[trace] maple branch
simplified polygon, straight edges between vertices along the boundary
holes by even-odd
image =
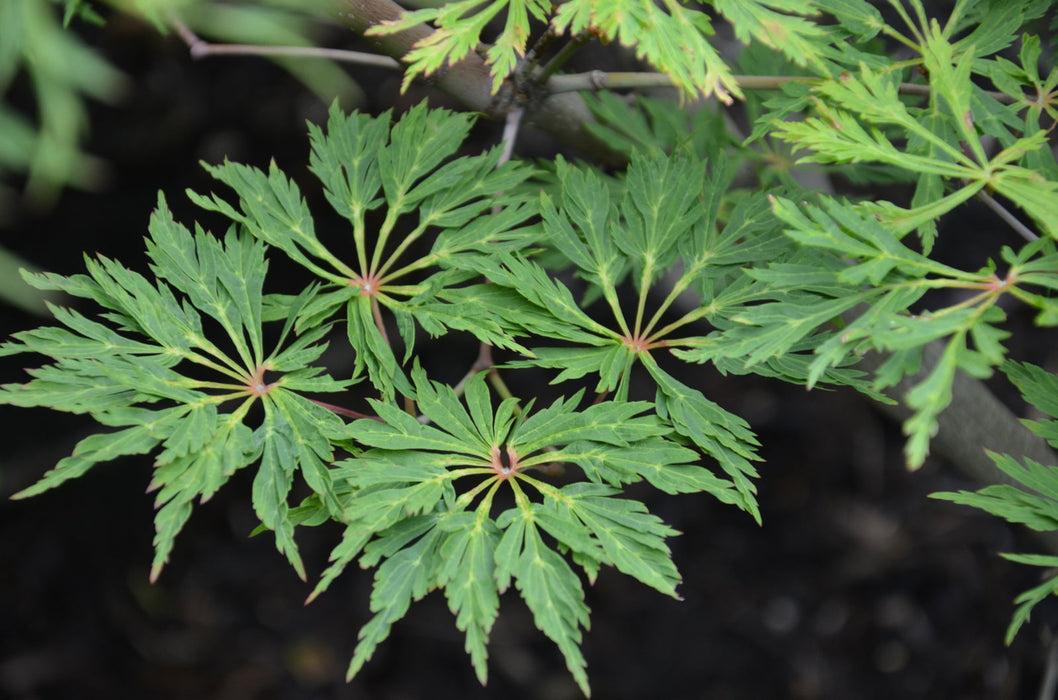
[[[455,385],[454,390],[457,395],[462,395],[465,389],[466,383],[476,375],[481,372],[494,372],[494,363],[492,353],[492,346],[486,342],[481,342],[479,346],[479,351],[478,356],[468,371],[460,381]]]
[[[169,21],[175,31],[188,46],[193,59],[199,59],[211,56],[235,55],[314,58],[401,71],[404,65],[393,56],[340,49],[316,47],[210,43],[197,35],[177,15],[171,15]],[[549,97],[571,92],[668,87],[675,87],[669,76],[656,72],[610,72],[594,70],[576,74],[552,75],[591,36],[583,32],[568,43],[539,70],[535,78],[543,84],[544,94]],[[734,80],[742,90],[777,90],[790,82],[814,82],[819,78],[795,76],[735,75]],[[928,97],[931,93],[931,86],[917,83],[901,83],[898,88],[900,94]],[[986,91],[988,95],[1004,104],[1013,104],[1019,100],[1015,97],[998,91]],[[480,98],[476,90],[468,91],[460,89],[453,96],[475,100]],[[451,94],[450,87],[438,81],[438,87]],[[488,108],[494,107],[494,101],[490,96]],[[389,0],[372,0],[387,4]]]
[[[598,70],[591,70],[583,73],[551,76],[544,85],[544,89],[547,94],[559,94],[576,91],[595,91],[604,90],[667,87],[675,87],[670,77],[662,73],[652,72],[609,72]],[[736,75],[733,78],[741,90],[779,90],[784,85],[795,82],[812,83],[820,81],[818,77],[797,76]],[[931,93],[931,86],[915,83],[901,83],[898,87],[899,94],[928,97]],[[1004,93],[989,90],[986,94],[1004,104],[1015,104],[1019,99]]]
[[[511,159],[519,130],[525,111],[524,107],[520,106],[516,106],[509,111],[507,115],[502,140],[503,149],[500,157],[497,162],[497,167],[499,167]],[[494,209],[494,214],[499,212]]]
[[[589,41],[592,35],[588,32],[581,32],[564,45],[541,69],[538,76],[534,76],[539,82],[544,83],[582,47]]]
[[[977,448],[981,435],[990,434],[992,448],[998,452],[1053,455],[1006,411],[1001,430],[997,427],[998,403],[979,381],[966,378],[962,386],[971,388],[975,395],[968,397],[956,386],[951,406],[940,416],[940,428],[936,441],[938,451],[985,483],[991,483],[995,473]],[[672,82],[664,75],[653,73],[611,73],[592,71],[587,73],[549,77],[544,86],[544,98],[527,104],[526,120],[559,140],[588,152],[605,164],[622,164],[626,159],[613,151],[588,132],[585,125],[596,121],[578,92],[620,88],[670,86]],[[468,110],[492,114],[499,103],[491,94],[492,79],[483,59],[473,53],[426,81],[463,104]],[[398,19],[405,9],[390,0],[342,0],[338,17],[347,26],[360,35],[384,21]],[[395,68],[400,66],[399,59],[408,53],[414,45],[435,32],[428,25],[421,24],[398,33],[368,37],[388,59],[382,58],[372,65]],[[814,78],[784,76],[735,76],[743,90],[773,90],[789,82],[818,80]],[[277,47],[246,47],[216,51],[189,32],[181,32],[177,29],[192,48],[193,57],[213,53],[261,53],[260,48],[273,52]],[[903,94],[929,96],[929,85],[905,83],[899,87]],[[990,96],[1005,104],[1015,103],[1019,99],[1002,93],[988,92]],[[359,52],[341,52],[337,60],[351,60]],[[928,356],[923,364],[926,370],[933,366]],[[299,48],[299,55],[313,55]],[[499,376],[490,371],[490,378]]]
[[[211,56],[240,55],[315,58],[397,70],[403,69],[401,63],[392,57],[376,54],[348,50],[314,47],[235,44],[213,44],[196,35],[176,14],[170,14],[169,22],[174,30],[187,45],[192,58],[199,59]]]
[[[977,198],[987,205],[994,212],[1006,223],[1010,226],[1029,243],[1036,240],[1040,237],[994,198],[982,189],[976,193]]]
[[[626,159],[589,132],[585,125],[596,122],[584,99],[575,93],[548,95],[527,105],[526,121],[542,131],[565,143],[586,152],[606,164],[616,165],[623,164]],[[459,101],[469,110],[492,115],[498,102],[491,93],[492,78],[483,58],[472,52],[466,58],[436,74],[427,82]],[[349,28],[361,35],[385,21],[398,19],[405,10],[391,0],[342,0],[338,17]],[[366,37],[383,53],[395,59],[401,59],[419,42],[432,35],[434,30],[424,23],[400,32]]]

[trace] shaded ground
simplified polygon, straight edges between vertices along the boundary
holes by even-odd
[[[1038,547],[991,518],[925,498],[936,490],[968,487],[946,466],[936,462],[909,476],[901,466],[899,433],[852,394],[813,392],[746,379],[721,379],[702,369],[697,380],[709,396],[750,420],[765,446],[761,499],[764,527],[705,496],[670,497],[641,492],[654,511],[685,534],[671,543],[683,577],[682,602],[673,601],[613,572],[604,572],[588,594],[594,617],[584,645],[596,698],[1031,698],[1039,686],[1053,605],[1045,604],[1010,649],[1001,644],[1016,593],[1034,584],[1034,572],[1001,561],[996,552]],[[6,496],[33,481],[84,436],[86,424],[66,416],[0,407],[5,444],[0,474],[0,698],[216,698],[224,700],[308,698],[560,700],[579,696],[558,656],[515,595],[507,595],[493,637],[489,685],[478,686],[445,603],[437,594],[412,609],[354,683],[341,682],[360,625],[367,621],[370,574],[350,571],[316,603],[301,606],[311,586],[299,582],[267,538],[245,539],[256,523],[248,505],[249,475],[244,473],[193,515],[159,584],[147,585],[153,529],[147,460],[127,460],[97,468],[89,477],[27,502],[9,502]],[[48,216],[21,211],[2,243],[45,267],[70,274],[80,268],[80,249],[102,251],[134,266],[142,262],[142,236],[159,187],[166,190],[179,219],[196,216],[180,192],[211,186],[195,162],[224,156],[261,165],[272,155],[295,177],[306,152],[303,121],[325,111],[281,73],[255,60],[189,64],[181,47],[127,34],[118,26],[100,37],[134,77],[137,92],[120,109],[97,109],[90,149],[114,165],[114,177],[101,197],[69,192]],[[309,571],[320,572],[337,533],[325,527],[303,538]],[[2,334],[38,323],[2,308]],[[374,92],[383,106],[395,95],[395,78],[380,77]],[[24,357],[0,364],[2,380],[15,380]],[[484,142],[498,137],[489,125],[479,133]]]

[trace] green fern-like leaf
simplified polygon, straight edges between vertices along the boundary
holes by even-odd
[[[458,2],[450,2],[439,7],[406,12],[398,20],[384,21],[369,31],[373,34],[384,34],[402,31],[424,22],[433,22],[438,28],[415,46],[403,59],[408,65],[403,84],[405,90],[414,78],[427,76],[444,67],[458,62],[477,49],[487,24],[502,13],[506,13],[503,28],[496,40],[484,53],[492,78],[492,93],[497,92],[505,79],[513,72],[519,59],[525,55],[531,19],[543,20],[551,10],[551,3],[544,0],[463,0]]]
[[[485,342],[517,350],[524,349],[483,309],[458,308],[446,300],[444,290],[466,279],[449,271],[464,255],[525,245],[534,235],[524,224],[534,212],[524,195],[510,192],[532,172],[526,165],[510,162],[498,168],[499,151],[452,159],[472,124],[469,117],[419,105],[391,125],[389,112],[377,118],[359,114],[346,115],[333,106],[326,130],[310,125],[312,171],[321,180],[328,202],[349,222],[355,255],[346,260],[327,249],[316,236],[314,219],[297,185],[272,162],[268,172],[232,162],[206,167],[215,178],[232,188],[239,199],[235,205],[216,195],[188,194],[202,207],[226,215],[262,241],[281,250],[319,278],[323,285],[298,318],[298,330],[314,326],[320,320],[344,312],[349,343],[357,350],[354,378],[365,372],[385,398],[413,392],[382,323],[382,310],[393,312],[408,348],[414,343],[415,321],[434,336],[451,329],[471,332]],[[409,251],[423,237],[433,237],[432,249],[414,258]],[[381,226],[369,237],[367,217],[374,211],[385,212]],[[407,284],[407,277],[431,273],[426,279]],[[491,216],[482,215],[494,207],[500,210]]]
[[[352,488],[341,498],[347,530],[313,596],[322,591],[357,556],[362,566],[379,566],[371,607],[376,616],[364,627],[349,672],[355,675],[411,603],[435,588],[444,590],[480,680],[487,679],[487,638],[497,614],[499,595],[513,580],[541,630],[560,647],[577,682],[589,691],[579,644],[588,619],[580,581],[561,551],[569,550],[592,579],[601,565],[610,565],[672,597],[679,579],[664,539],[676,533],[647,512],[644,505],[620,497],[619,485],[646,479],[670,491],[713,491],[735,500],[729,487],[697,464],[698,454],[667,439],[672,430],[651,413],[649,402],[603,402],[580,408],[580,393],[539,410],[521,409],[514,398],[494,404],[482,373],[466,382],[462,399],[450,387],[430,381],[420,368],[411,373],[423,421],[385,402],[371,402],[381,421],[362,419],[350,425],[351,434],[369,450],[338,464],[334,476]],[[590,481],[556,488],[544,479],[556,463],[580,466]],[[500,488],[511,488],[517,507],[494,516],[494,499]]]
[[[32,496],[81,475],[97,463],[125,455],[144,454],[160,447],[150,488],[158,491],[153,580],[167,560],[175,538],[191,513],[193,499],[207,499],[239,469],[259,463],[253,489],[254,509],[266,527],[275,531],[277,546],[303,578],[305,573],[294,539],[287,501],[297,471],[332,513],[340,512],[328,465],[335,452],[328,438],[341,433],[344,424],[336,415],[305,398],[301,393],[342,391],[350,382],[335,381],[310,365],[325,349],[320,342],[327,326],[291,338],[292,318],[275,349],[265,350],[262,323],[263,282],[267,268],[262,244],[232,231],[221,241],[198,229],[194,234],[173,219],[163,197],[157,209],[151,220],[147,251],[152,261],[153,280],[106,258],[87,259],[88,276],[26,275],[31,284],[94,300],[104,311],[97,319],[56,307],[55,316],[64,326],[24,332],[0,347],[0,354],[31,352],[48,356],[54,363],[29,372],[35,377],[27,383],[5,385],[0,392],[0,402],[92,414],[96,421],[119,430],[85,437],[72,454],[16,498]],[[249,409],[259,402],[264,408],[264,422],[254,428],[248,419]]]

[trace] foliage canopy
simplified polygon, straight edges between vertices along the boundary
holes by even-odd
[[[157,511],[153,578],[158,576],[191,512],[241,469],[253,469],[253,509],[298,574],[306,579],[295,536],[298,528],[336,520],[344,533],[311,596],[320,595],[351,562],[376,569],[371,611],[348,671],[355,675],[415,599],[443,590],[480,681],[487,678],[487,644],[503,592],[514,586],[587,695],[590,687],[579,645],[589,620],[582,587],[608,565],[674,598],[680,578],[665,539],[678,534],[623,489],[640,481],[668,493],[706,493],[761,520],[756,498],[758,443],[749,425],[685,381],[689,365],[708,364],[725,373],[754,373],[808,386],[848,386],[875,398],[909,376],[906,461],[921,466],[958,372],[985,379],[998,367],[1046,414],[1057,418],[1054,375],[1006,359],[1005,299],[1032,306],[1039,326],[1057,325],[1058,166],[1050,138],[1057,115],[1058,70],[1043,67],[1041,39],[1026,30],[1049,3],[958,0],[947,17],[929,17],[920,0],[888,3],[897,23],[863,0],[752,0],[701,2],[463,0],[406,14],[371,31],[384,36],[430,20],[437,28],[406,56],[405,86],[481,50],[495,92],[512,83],[542,91],[557,66],[541,63],[538,34],[618,41],[667,76],[681,100],[742,98],[753,121],[748,139],[728,129],[722,109],[706,103],[679,113],[658,99],[594,97],[592,133],[629,160],[613,175],[585,163],[509,161],[500,148],[466,154],[473,117],[419,105],[402,114],[368,115],[332,107],[326,125],[309,125],[311,173],[345,228],[343,246],[326,245],[299,185],[274,161],[266,170],[231,162],[205,165],[222,192],[187,194],[199,207],[231,221],[221,236],[176,222],[162,195],[148,227],[149,275],[104,257],[85,258],[86,274],[23,273],[28,284],[89,301],[93,310],[51,307],[58,325],[15,334],[0,354],[35,353],[49,359],[25,381],[0,387],[0,402],[90,414],[102,427],[17,498],[39,494],[118,456],[152,453]],[[1004,248],[977,269],[963,270],[933,257],[937,219],[971,199],[997,195],[1032,241]],[[1058,468],[995,454],[996,466],[1023,485],[939,495],[1039,529],[1058,529]],[[422,335],[468,334],[483,345],[479,360],[458,384],[442,384],[426,372]],[[852,200],[802,187],[795,164],[811,163],[866,183],[909,183],[907,201]],[[749,46],[738,61],[759,71],[793,78],[766,99],[748,89],[711,41],[720,18]],[[558,396],[549,403],[513,396],[502,377],[525,369],[548,374]],[[269,285],[269,255],[284,255],[305,269],[300,293],[280,294]],[[346,343],[356,357],[351,371],[338,377],[319,362],[329,343]],[[1011,636],[1058,578],[1021,596]],[[854,367],[867,352],[887,358],[871,376]],[[1030,426],[1057,447],[1056,420]],[[939,343],[941,359],[922,374],[924,349]],[[1056,557],[1016,555],[1016,562],[1056,567]],[[365,413],[340,406],[354,397],[368,404]],[[298,484],[312,494],[292,504]],[[500,29],[483,48],[488,26]],[[895,44],[909,57],[890,58]]]

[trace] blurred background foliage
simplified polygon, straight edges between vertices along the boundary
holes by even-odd
[[[107,164],[81,148],[90,128],[90,100],[116,105],[136,86],[82,38],[82,32],[120,15],[149,23],[161,36],[172,31],[174,17],[208,42],[307,47],[320,45],[321,31],[336,20],[329,0],[257,0],[221,3],[210,0],[112,0],[90,3],[83,0],[3,0],[0,4],[0,301],[35,314],[47,311],[41,294],[22,283],[19,268],[33,269],[32,263],[12,253],[7,224],[18,206],[44,211],[58,205],[64,189],[105,190],[107,186]],[[346,70],[328,59],[274,58],[278,63],[325,103],[338,98],[346,109],[356,107],[363,99],[363,91]]]

